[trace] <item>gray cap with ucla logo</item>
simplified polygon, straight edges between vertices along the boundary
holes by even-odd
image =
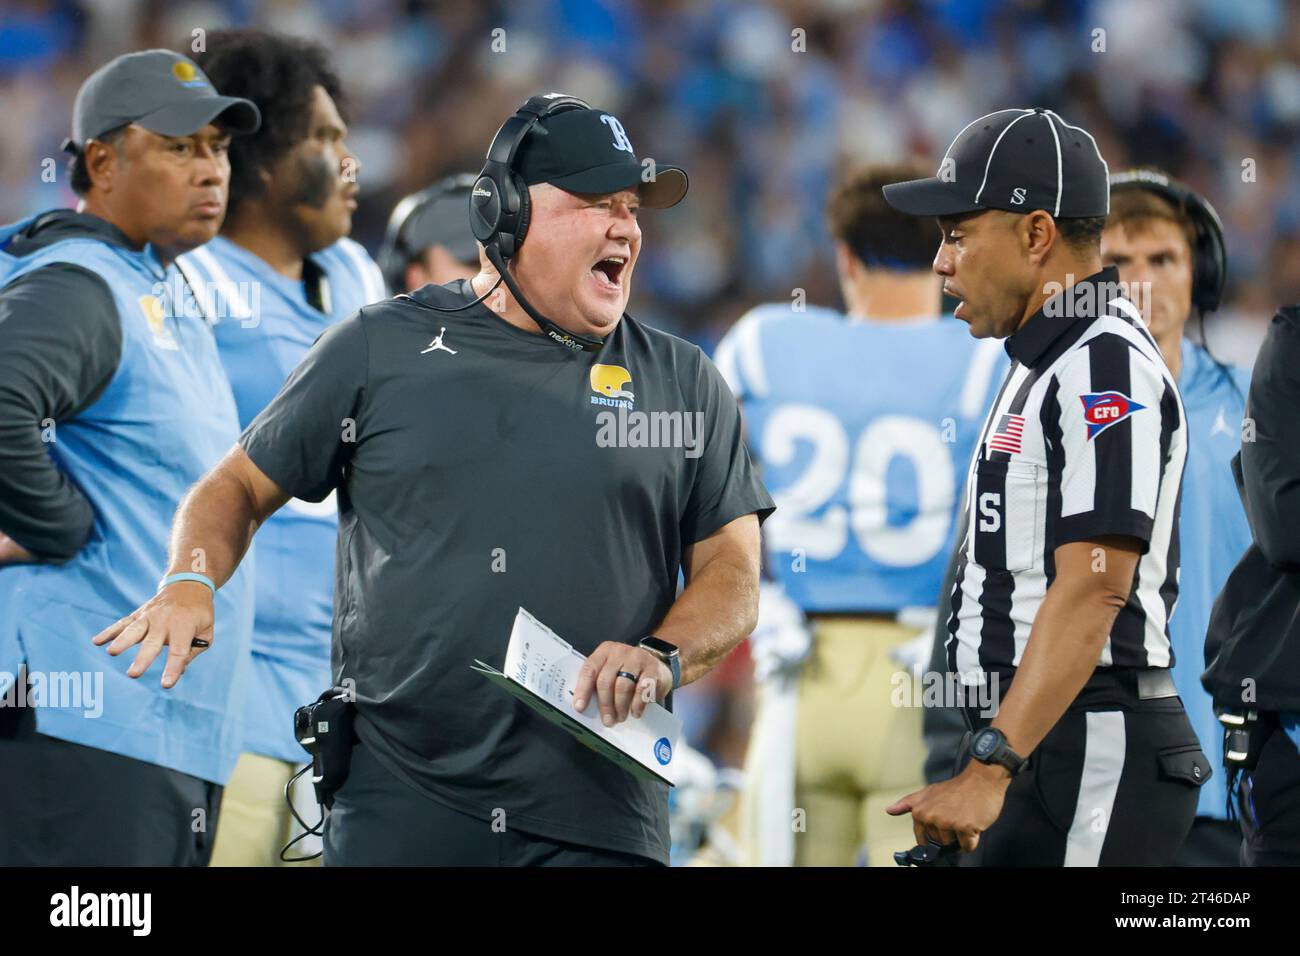
[[[73,136],[64,143],[64,150],[75,153],[83,148],[86,142],[132,122],[163,136],[187,136],[214,121],[232,133],[254,133],[260,126],[260,112],[254,103],[246,99],[219,95],[201,69],[189,58],[169,50],[155,49],[117,57],[96,71],[82,84],[75,101],[72,126]]]

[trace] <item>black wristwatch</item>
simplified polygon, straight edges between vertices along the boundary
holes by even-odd
[[[1001,766],[1007,769],[1013,777],[1023,770],[1028,761],[1017,754],[1011,749],[1003,732],[993,727],[987,727],[974,734],[971,741],[970,748],[972,758],[982,763]]]
[[[681,667],[678,646],[652,635],[645,637],[639,642],[639,646],[657,657],[669,666],[672,676],[672,689],[675,690],[681,684]]]

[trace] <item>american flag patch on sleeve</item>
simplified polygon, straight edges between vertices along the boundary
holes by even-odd
[[[995,430],[988,440],[988,448],[990,452],[999,451],[1011,454],[1021,454],[1021,443],[1025,420],[1023,416],[1011,414],[1003,414]]]

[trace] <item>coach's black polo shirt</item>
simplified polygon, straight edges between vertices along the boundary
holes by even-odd
[[[316,502],[337,488],[340,518],[333,651],[334,678],[356,680],[359,737],[391,771],[431,797],[486,821],[505,813],[504,825],[550,838],[668,860],[666,786],[642,782],[504,694],[469,668],[475,657],[502,667],[513,617],[523,606],[586,655],[606,639],[634,643],[657,627],[674,601],[683,549],[741,516],[774,508],[746,455],[737,405],[720,375],[697,347],[625,316],[599,352],[576,352],[509,324],[484,306],[440,314],[472,300],[468,283],[458,282],[373,305],[325,332],[240,441],[251,459],[288,494]],[[703,447],[681,447],[702,431]]]

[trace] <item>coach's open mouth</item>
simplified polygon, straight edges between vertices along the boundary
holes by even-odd
[[[608,288],[615,289],[621,288],[621,276],[628,259],[623,256],[608,256],[600,260],[593,265],[591,271],[596,278],[598,283]]]

